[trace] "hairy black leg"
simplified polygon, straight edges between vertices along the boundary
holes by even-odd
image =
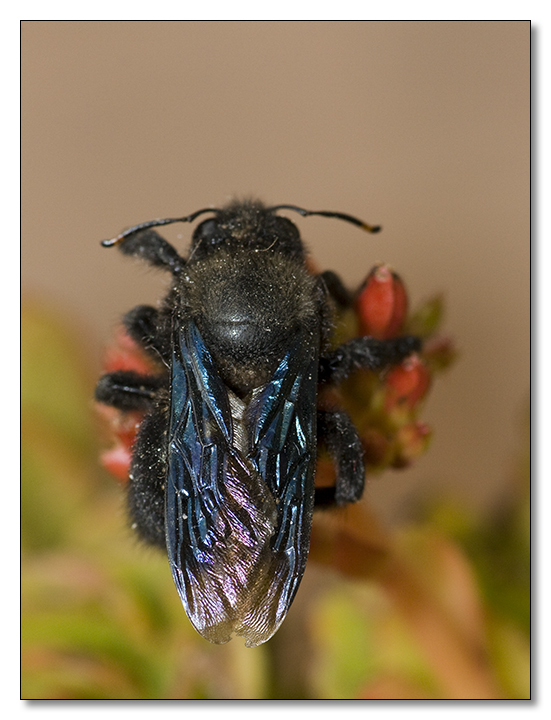
[[[95,391],[95,399],[104,404],[112,406],[122,411],[143,410],[150,410],[155,396],[161,385],[161,379],[154,376],[141,375],[133,371],[122,370],[109,373],[101,377]]]
[[[156,359],[160,359],[167,365],[169,364],[171,352],[170,343],[170,334],[163,332],[161,325],[160,312],[151,306],[143,305],[135,307],[124,316],[123,323],[129,335],[133,339]]]
[[[345,378],[355,369],[361,369],[380,370],[391,365],[398,364],[410,354],[421,349],[421,339],[415,336],[405,336],[384,340],[364,336],[352,339],[321,358],[320,363],[319,376],[321,382],[339,382]]]
[[[315,505],[319,507],[334,505],[342,505],[359,500],[363,492],[365,480],[365,472],[362,445],[356,429],[347,414],[341,411],[317,411],[318,442],[326,447],[334,461],[337,472],[335,487],[319,488],[315,489]]]
[[[179,273],[185,264],[185,259],[180,256],[172,245],[171,245],[154,230],[149,229],[132,234],[122,240],[118,246],[123,253],[127,255],[137,256],[155,266],[162,267],[169,270],[174,274]]]
[[[128,512],[132,528],[142,540],[149,544],[165,549],[165,487],[167,463],[166,452],[166,436],[168,424],[166,409],[157,408],[145,416],[138,433],[133,450],[127,500]]]
[[[162,378],[121,370],[104,375],[98,382],[95,395],[99,402],[112,406],[122,411],[143,410],[146,414],[141,424],[133,447],[128,489],[128,511],[132,527],[145,542],[165,548],[165,532],[164,487],[166,472],[166,435],[168,422],[163,407],[166,403],[159,392],[164,383]]]
[[[353,295],[346,287],[338,275],[332,271],[324,271],[320,276],[324,283],[327,290],[330,295],[340,307],[345,308],[349,307],[353,301]]]

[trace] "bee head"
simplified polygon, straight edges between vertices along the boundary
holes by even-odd
[[[304,256],[304,249],[297,227],[287,218],[276,215],[273,211],[257,201],[235,202],[222,209],[214,211],[214,216],[201,222],[194,231],[190,256],[195,261],[199,260],[215,251],[220,247],[263,252],[281,253],[302,260]]]

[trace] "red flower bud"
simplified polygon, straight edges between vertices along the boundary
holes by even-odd
[[[128,480],[131,458],[132,448],[137,432],[142,421],[144,413],[137,411],[123,412],[114,408],[97,402],[96,408],[98,413],[104,420],[108,428],[110,437],[113,442],[112,447],[101,454],[100,459],[104,468],[118,479],[124,481]],[[105,371],[110,372],[121,370],[129,370],[148,375],[154,368],[154,364],[132,338],[128,335],[123,327],[118,327],[116,333],[114,343],[107,349],[104,361]]]
[[[131,459],[132,447],[140,425],[143,419],[143,412],[134,411],[124,412],[108,406],[98,403],[96,407],[98,413],[103,419],[108,427],[110,436],[114,442],[111,448],[101,453],[100,460],[104,468],[120,480],[128,480]]]
[[[403,283],[399,276],[386,265],[380,265],[372,269],[360,290],[356,300],[356,311],[358,316],[360,333],[380,339],[385,339],[396,336],[399,332],[407,313],[408,301],[407,294]]]
[[[122,481],[128,481],[131,458],[131,451],[121,443],[117,443],[114,447],[107,451],[102,452],[100,458],[101,463],[106,470],[118,479]]]
[[[430,374],[427,368],[418,355],[412,354],[411,356],[390,370],[385,379],[386,396],[385,401],[385,408],[388,412],[397,407],[412,409],[425,395],[430,384]]]
[[[123,327],[119,327],[116,331],[114,344],[107,349],[104,361],[104,365],[106,372],[111,372],[117,370],[132,370],[139,373],[146,374],[151,373],[154,366],[150,360],[131,337],[127,334]]]

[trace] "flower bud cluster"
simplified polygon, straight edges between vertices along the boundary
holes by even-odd
[[[358,336],[369,336],[384,340],[406,335],[417,335],[423,340],[422,352],[412,354],[400,364],[380,373],[364,370],[355,371],[338,388],[324,391],[321,398],[322,405],[328,407],[338,405],[345,409],[358,429],[364,448],[367,471],[379,472],[389,467],[405,468],[426,451],[431,438],[431,428],[418,417],[433,380],[434,374],[448,366],[454,360],[455,352],[451,340],[435,336],[442,317],[442,297],[431,298],[413,314],[408,315],[408,294],[401,277],[387,265],[382,264],[373,268],[357,292],[352,309],[340,310],[336,320],[336,345]],[[327,474],[329,466],[326,461],[319,464],[323,475]],[[327,478],[321,477],[321,485],[331,481]]]
[[[132,449],[138,430],[143,419],[144,413],[140,411],[122,411],[112,407],[98,403],[96,407],[99,414],[107,426],[112,444],[110,448],[102,452],[100,456],[100,461],[104,468],[118,479],[125,482],[129,477]],[[139,347],[122,327],[117,330],[113,345],[108,348],[104,361],[105,371],[129,370],[144,374],[149,374],[154,370],[154,366]]]

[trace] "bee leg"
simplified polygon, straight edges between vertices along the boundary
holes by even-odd
[[[127,255],[139,257],[152,265],[164,268],[175,274],[181,271],[186,262],[177,252],[173,246],[171,245],[154,230],[148,229],[140,232],[136,232],[123,239],[118,246],[123,253]]]
[[[124,316],[123,323],[128,334],[134,340],[144,349],[157,360],[160,358],[167,366],[169,364],[170,356],[170,344],[161,340],[161,338],[169,337],[169,333],[164,332],[161,323],[161,316],[158,310],[151,306],[145,305],[139,305],[134,308]]]
[[[160,386],[160,381],[156,376],[142,375],[134,371],[120,370],[101,376],[95,391],[95,397],[98,402],[114,407],[122,411],[142,410],[146,411],[151,409],[154,399]]]
[[[129,515],[132,527],[146,543],[165,548],[164,480],[166,473],[166,459],[164,455],[165,438],[167,425],[166,410],[158,407],[164,403],[158,391],[163,381],[155,376],[141,375],[133,371],[120,370],[107,374],[100,378],[95,393],[96,400],[125,412],[140,410],[146,413],[142,421],[134,444],[130,469],[127,501]]]
[[[339,306],[344,309],[345,308],[350,307],[353,301],[353,295],[346,287],[338,275],[332,271],[325,271],[319,275],[323,282],[328,293]]]
[[[320,362],[319,375],[320,382],[330,382],[337,383],[343,380],[355,369],[368,369],[377,371],[392,365],[398,364],[409,355],[421,349],[421,339],[415,336],[405,336],[384,340],[380,340],[365,336],[355,338],[343,344],[321,358]]]
[[[146,414],[140,426],[133,449],[128,488],[127,504],[131,527],[145,543],[164,549],[166,545],[165,536],[165,483],[167,464],[165,445],[168,422],[166,408],[156,407],[155,410]]]
[[[341,411],[317,411],[318,442],[326,447],[333,459],[337,472],[335,487],[315,488],[315,505],[319,507],[335,505],[339,506],[359,500],[363,492],[365,480],[365,471],[363,459],[363,449],[356,429],[348,415]]]

